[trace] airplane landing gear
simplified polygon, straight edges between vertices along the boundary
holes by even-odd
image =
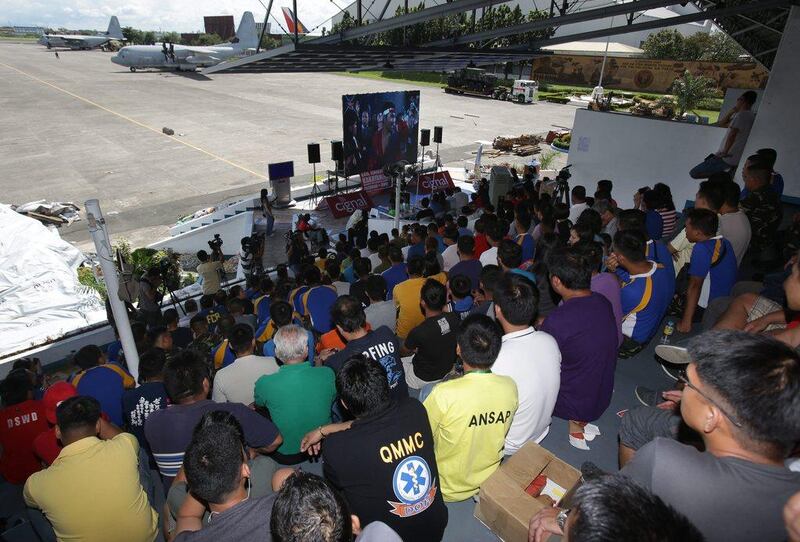
[[[129,68],[131,72],[136,72],[136,68],[135,67],[131,67]]]

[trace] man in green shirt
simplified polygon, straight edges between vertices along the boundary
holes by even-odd
[[[308,350],[306,330],[293,324],[279,328],[274,337],[276,357],[284,362],[277,373],[263,376],[256,381],[254,393],[255,405],[268,409],[273,422],[279,428],[284,439],[283,443],[272,456],[278,462],[289,465],[299,463],[307,459],[306,455],[300,452],[300,441],[307,432],[331,421],[331,406],[336,396],[334,371],[327,367],[313,367],[307,363]]]

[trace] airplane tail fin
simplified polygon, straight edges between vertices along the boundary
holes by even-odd
[[[250,49],[258,47],[259,36],[256,27],[253,12],[247,11],[243,15],[236,33],[236,45],[242,49]]]
[[[112,38],[121,40],[124,39],[118,18],[116,16],[112,16],[110,20],[108,28],[107,35]]]
[[[294,34],[295,30],[295,16],[292,10],[288,7],[282,7],[282,11],[284,16],[285,21],[287,25],[287,30],[289,34]],[[297,33],[302,35],[310,33],[308,30],[298,18],[297,21]]]

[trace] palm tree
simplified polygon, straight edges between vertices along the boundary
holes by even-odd
[[[695,109],[704,100],[712,96],[714,82],[709,78],[702,76],[694,76],[687,69],[682,76],[674,81],[671,89],[676,101],[679,112],[679,117],[681,117],[688,111]]]

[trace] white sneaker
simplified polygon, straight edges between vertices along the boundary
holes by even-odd
[[[588,451],[590,449],[585,438],[580,438],[573,436],[571,433],[569,436],[569,443],[574,447],[578,449]]]
[[[686,347],[671,345],[657,345],[655,348],[655,354],[662,360],[668,363],[679,365],[686,365],[692,362]]]

